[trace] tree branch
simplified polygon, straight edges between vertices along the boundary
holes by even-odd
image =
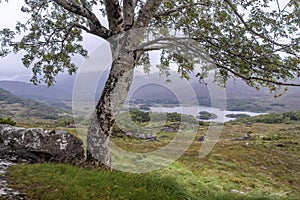
[[[119,2],[119,0],[104,0],[104,3],[108,20],[109,24],[109,28],[113,35],[122,32],[123,28],[123,22],[124,22],[122,14],[121,9]]]
[[[87,33],[90,33],[90,30],[86,27],[77,23],[73,23],[68,29],[66,34],[65,35],[65,36],[61,42],[62,46],[61,44],[62,47],[61,50],[63,50],[65,41],[66,41],[70,34],[73,28],[76,28],[74,27],[81,29],[81,30],[85,30]]]
[[[289,83],[281,82],[273,80],[263,78],[259,77],[255,77],[253,76],[247,77],[227,67],[226,67],[223,65],[216,63],[215,63],[219,69],[220,68],[225,69],[225,70],[242,79],[246,81],[262,81],[268,83],[270,83],[281,86],[300,86],[300,84],[294,83]]]
[[[134,18],[135,14],[134,12],[135,8],[137,5],[137,0],[124,0],[123,5],[123,9],[124,25],[124,29],[125,31],[128,30],[133,26],[134,22]]]
[[[109,31],[103,26],[102,26],[100,22],[94,13],[91,12],[87,7],[78,5],[76,3],[63,0],[52,0],[57,4],[70,12],[83,17],[87,19],[91,22],[92,25],[91,25],[89,33],[99,36],[105,39],[107,39],[109,36]]]
[[[234,6],[230,1],[231,0],[224,0],[230,7],[231,8],[233,12],[238,18],[242,23],[248,31],[257,36],[269,42],[278,46],[284,47],[285,48],[289,48],[288,45],[284,44],[277,43],[277,42],[269,38],[262,34],[258,33],[255,31],[250,27],[249,26],[243,18],[241,14],[239,14],[237,10]]]
[[[191,5],[183,5],[176,7],[175,8],[163,11],[156,12],[154,16],[156,18],[158,18],[164,16],[168,16],[174,13],[179,12],[185,9],[196,6],[200,5],[207,6],[208,6],[208,4],[202,3],[195,3]]]
[[[134,23],[134,28],[143,28],[148,26],[151,20],[155,15],[159,7],[163,1],[164,0],[147,0],[146,4],[142,7],[140,11],[135,24]]]
[[[86,27],[82,25],[77,23],[73,23],[73,27],[76,27],[85,31],[88,33],[91,33],[91,30]]]

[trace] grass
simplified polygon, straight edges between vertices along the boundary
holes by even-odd
[[[191,199],[196,198],[191,193],[184,189],[176,182],[170,178],[161,177],[156,175],[138,174],[131,174],[115,171],[100,171],[88,169],[82,169],[73,166],[58,164],[38,164],[34,165],[29,165],[15,166],[11,168],[10,175],[11,184],[14,188],[25,190],[29,199],[92,199]]]
[[[185,153],[173,164],[161,170],[145,174],[133,174],[115,171],[105,171],[79,168],[74,166],[55,164],[22,165],[14,166],[10,169],[9,179],[12,187],[19,189],[27,193],[28,199],[201,199],[207,200],[214,199],[267,199],[297,199],[300,195],[300,124],[254,124],[249,126],[237,123],[227,123],[224,128],[219,141],[208,155],[202,159],[198,157],[200,148],[203,143],[197,140],[202,135],[206,134],[207,127],[201,127],[195,140]],[[169,141],[165,139],[157,142],[144,142],[132,139],[113,138],[114,143],[123,148],[137,152],[147,152],[156,150]],[[244,141],[235,141],[231,139],[243,137],[248,132],[252,139]],[[243,195],[231,193],[232,189],[247,193]],[[160,133],[164,135],[169,133]]]

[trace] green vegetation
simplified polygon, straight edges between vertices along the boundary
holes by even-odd
[[[179,122],[191,124],[199,124],[199,122],[194,116],[190,115],[182,114],[174,112],[175,113],[166,113],[150,112],[146,112],[136,109],[131,109],[129,110],[131,111],[122,113],[119,115],[115,125],[113,127],[113,132],[116,133],[121,132],[144,133],[152,134],[153,130],[160,129],[162,125],[177,122]]]
[[[234,111],[243,111],[256,112],[261,113],[266,112],[271,109],[271,108],[266,105],[267,106],[262,106],[260,102],[258,100],[254,99],[229,99],[227,102],[227,110]]]
[[[149,106],[147,105],[141,105],[139,108],[140,110],[149,111],[151,110]]]
[[[9,118],[4,118],[0,117],[0,124],[8,124],[14,126],[16,125],[16,122],[10,118],[8,117]]]
[[[201,115],[197,116],[198,119],[205,120],[216,119],[217,117],[217,115],[216,114],[205,111],[202,111],[198,113]]]
[[[197,123],[197,121],[194,116],[190,115],[182,114],[176,112],[170,113],[166,113],[150,112],[146,112],[136,109],[131,109],[129,112],[130,116],[132,121],[137,122],[148,122],[151,120],[155,122],[165,121],[166,122],[182,122]],[[119,119],[122,120],[128,120],[127,115],[128,117],[128,113],[125,113],[121,114]]]
[[[150,199],[197,199],[201,200],[226,199],[247,200],[262,199],[266,200],[297,199],[300,194],[300,161],[300,145],[300,125],[290,124],[253,124],[249,127],[239,123],[227,123],[224,128],[220,140],[206,157],[201,159],[198,157],[202,142],[197,141],[199,137],[206,134],[207,126],[200,127],[194,142],[182,156],[173,164],[161,170],[145,174],[133,174],[107,170],[100,170],[57,164],[20,165],[11,167],[9,178],[11,186],[27,193],[29,199]],[[124,149],[136,152],[151,152],[166,144],[161,138],[158,142],[149,142],[138,140],[131,140],[124,138],[112,138],[112,142]],[[234,141],[233,139],[244,135],[248,132],[251,136],[249,140],[243,141]],[[238,190],[246,194],[240,194],[230,193],[231,190]]]
[[[131,118],[132,121],[137,122],[149,122],[151,120],[150,117],[149,112],[144,112],[138,109],[130,109],[129,114]],[[123,113],[123,116],[120,117],[124,117],[123,120],[127,119],[126,118]],[[125,113],[126,116],[129,113]]]
[[[293,123],[300,122],[300,111],[290,111],[292,112],[280,113],[274,113],[263,115],[256,116],[254,117],[250,117],[238,120],[240,122],[246,122],[265,123],[269,124],[284,123]]]
[[[66,117],[66,116],[70,116],[70,114],[68,110],[52,107],[45,104],[34,101],[29,99],[18,97],[7,91],[0,88],[0,115],[5,116],[12,117],[25,120],[24,119],[28,120],[32,119],[36,119],[41,120],[39,119],[50,120],[54,120]]]
[[[72,125],[74,125],[74,119],[72,118],[68,118],[60,120],[57,124],[57,126],[62,127],[66,127]]]
[[[14,181],[10,184],[19,189],[25,189],[29,199],[68,199],[77,200],[106,199],[181,199],[195,199],[193,195],[182,187],[172,179],[155,175],[139,174],[132,174],[115,171],[105,171],[82,169],[73,166],[53,164],[42,164],[38,165],[25,165],[12,167],[10,174],[10,178]]]
[[[250,117],[250,115],[246,114],[227,114],[226,117],[231,118],[236,118],[237,119]]]

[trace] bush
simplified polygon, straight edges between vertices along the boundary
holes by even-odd
[[[246,118],[251,116],[247,114],[227,114],[226,117],[231,118],[238,118],[236,119],[242,118]]]
[[[217,115],[216,114],[205,111],[201,111],[200,113],[199,111],[200,116],[197,116],[197,118],[203,120],[207,120],[216,119],[217,117]]]
[[[0,117],[0,124],[8,124],[14,126],[16,125],[16,122],[10,118],[4,118]]]

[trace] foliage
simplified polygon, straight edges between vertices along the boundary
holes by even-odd
[[[131,109],[129,112],[132,121],[141,123],[142,122],[147,122],[151,121],[158,122],[165,120],[167,122],[183,122],[196,123],[197,121],[194,116],[190,115],[182,114],[176,112],[170,113],[166,113],[146,112],[136,109]]]
[[[227,101],[227,110],[236,111],[240,111],[257,112],[259,113],[266,112],[271,108],[267,106],[262,106],[257,100],[253,99],[230,99],[228,100]]]
[[[193,123],[197,123],[197,121],[194,116],[185,114],[181,114],[176,112],[172,113],[167,113],[167,121],[172,122],[184,122]]]
[[[57,125],[61,127],[64,127],[74,124],[74,119],[72,118],[65,118],[67,119],[63,119],[59,121]]]
[[[142,105],[138,108],[141,110],[147,111],[151,110],[149,106],[145,105]]]
[[[285,5],[276,0],[261,1],[257,0],[247,0],[243,1],[231,0],[196,1],[176,0],[119,1],[97,0],[67,1],[55,0],[51,1],[41,0],[43,1],[27,0],[21,11],[28,14],[28,20],[24,23],[18,22],[14,31],[6,28],[0,30],[0,56],[5,56],[12,52],[25,52],[22,61],[27,68],[32,68],[33,75],[32,82],[37,83],[44,81],[50,85],[54,83],[54,77],[66,70],[72,75],[77,69],[71,58],[76,55],[86,56],[87,52],[82,45],[82,31],[86,32],[106,40],[118,34],[135,28],[156,27],[163,27],[155,31],[153,35],[159,35],[155,42],[141,44],[141,49],[137,50],[140,60],[136,60],[136,64],[141,63],[146,67],[149,62],[149,51],[156,50],[161,50],[161,62],[158,66],[162,74],[168,75],[170,65],[176,63],[181,77],[188,78],[195,69],[195,64],[202,64],[202,71],[196,71],[198,77],[203,80],[212,69],[216,72],[215,79],[223,83],[230,78],[241,78],[249,85],[254,87],[267,86],[272,91],[279,89],[277,85],[300,85],[287,82],[299,78],[299,49],[300,37],[299,33],[300,25],[299,21],[300,11],[298,1],[289,1]],[[109,28],[104,27],[95,12],[100,10],[109,23]],[[196,42],[199,46],[183,46],[178,45],[184,40],[188,42]],[[180,41],[173,37],[178,32],[184,35]],[[196,55],[184,54],[183,48],[196,53]]]
[[[251,116],[247,114],[227,114],[226,117],[231,118],[238,118],[236,119],[242,118],[246,118]]]
[[[199,112],[200,115],[196,117],[199,119],[205,120],[216,119],[217,117],[217,115],[216,114],[205,111],[203,111]]]
[[[16,125],[16,122],[10,118],[4,118],[0,117],[0,124],[8,124],[14,126]]]
[[[197,124],[206,125],[202,122],[199,122],[194,116],[190,115],[182,114],[174,112],[175,113],[166,113],[150,112],[146,112],[136,109],[130,109],[130,111],[129,112],[125,112],[120,114],[117,119],[117,123],[113,125],[112,131],[115,133],[122,132],[145,133],[147,133],[146,132],[150,134],[156,127],[160,130],[163,125],[173,122],[180,122],[193,124]]]
[[[149,112],[144,112],[140,110],[136,109],[131,109],[129,112],[130,116],[132,120],[132,121],[141,123],[142,122],[149,122],[151,120],[150,117]]]
[[[243,122],[248,122],[265,123],[269,124],[288,123],[296,123],[300,121],[300,111],[290,111],[292,112],[278,113],[273,113],[251,117],[238,120],[238,121]]]

